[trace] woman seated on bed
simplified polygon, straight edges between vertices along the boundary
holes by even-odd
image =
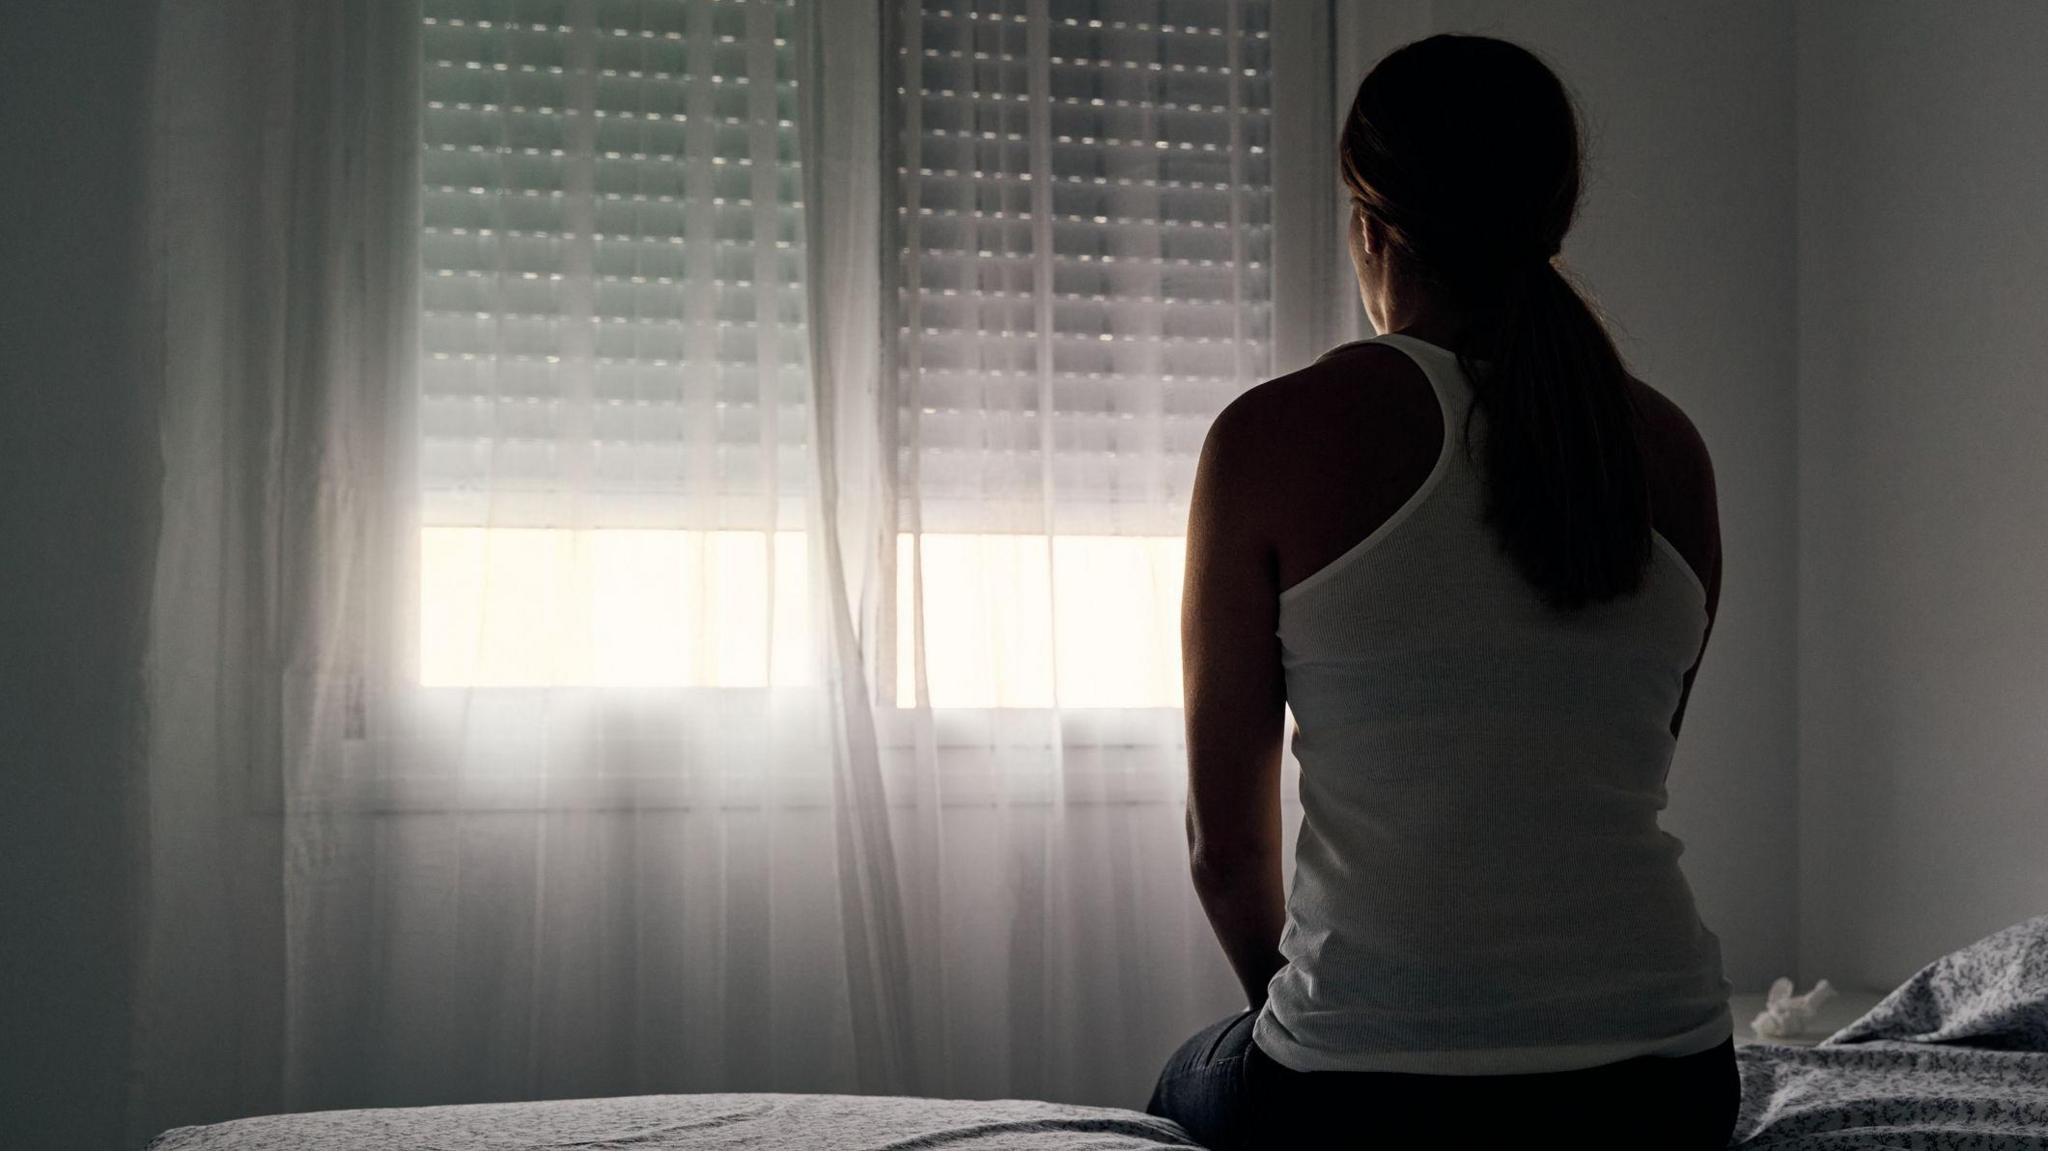
[[[1335,348],[1310,367],[1252,388],[1217,417],[1201,455],[1190,517],[1183,628],[1190,783],[1188,822],[1194,882],[1251,1007],[1198,1033],[1167,1063],[1150,1106],[1213,1147],[1460,1145],[1487,1134],[1559,1136],[1572,1146],[1725,1147],[1740,1092],[1718,938],[1701,923],[1672,838],[1656,822],[1681,721],[1719,598],[1720,552],[1712,467],[1700,435],[1677,405],[1629,374],[1600,321],[1553,264],[1579,203],[1582,158],[1576,112],[1558,78],[1529,51],[1493,38],[1440,35],[1395,50],[1363,78],[1340,136],[1352,262],[1377,337]],[[1292,886],[1282,894],[1280,775],[1284,706],[1292,710],[1303,814]]]

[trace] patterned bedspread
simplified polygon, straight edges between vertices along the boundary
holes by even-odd
[[[1134,1112],[1029,1101],[970,1101],[858,1096],[759,1094],[700,1094],[297,1113],[170,1130],[151,1143],[149,1151],[390,1151],[419,1148],[437,1151],[555,1151],[570,1148],[630,1148],[634,1151],[793,1151],[943,1148],[947,1151],[1140,1151],[1197,1146],[1173,1123]]]
[[[1734,1146],[1782,1151],[1832,1151],[1839,1148],[2048,1149],[2048,916],[2038,916],[2006,929],[1930,963],[1859,1019],[1811,1048],[1764,1044],[1737,1048],[1744,1093]]]

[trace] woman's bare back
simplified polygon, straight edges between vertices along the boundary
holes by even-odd
[[[1268,454],[1256,469],[1270,516],[1266,525],[1278,587],[1285,590],[1337,559],[1386,521],[1418,491],[1434,467],[1445,441],[1442,415],[1428,379],[1408,356],[1387,344],[1363,344],[1259,387],[1253,399],[1264,434],[1256,438]],[[1653,525],[1685,559],[1708,592],[1709,628],[1718,603],[1720,548],[1711,463],[1696,428],[1677,405],[1643,382],[1630,380],[1650,439],[1647,456]]]

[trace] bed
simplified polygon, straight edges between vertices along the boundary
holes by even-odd
[[[2017,924],[1928,964],[1854,1022],[1810,1048],[1759,1043],[1737,1049],[1744,1093],[1733,1145],[1771,1151],[1834,1151],[1841,1148],[2048,1149],[2048,914]]]
[[[437,1151],[532,1151],[600,1148],[645,1151],[811,1151],[815,1149],[944,1148],[948,1151],[1045,1151],[1073,1148],[1094,1151],[1137,1151],[1198,1146],[1170,1122],[1135,1112],[1021,1100],[975,1101],[858,1096],[754,1094],[698,1094],[321,1112],[261,1117],[169,1131],[150,1144],[150,1151],[355,1151],[416,1148]]]
[[[1744,1099],[1731,1146],[1771,1151],[1835,1151],[1850,1148],[2048,1149],[2048,914],[2013,926],[1929,964],[1853,1023],[1811,1048],[1761,1043],[1736,1049]],[[537,1151],[573,1147],[631,1148],[635,1151],[945,1148],[949,1151],[1114,1151],[1198,1146],[1174,1124],[1133,1111],[1017,1100],[979,1101],[819,1095],[702,1094],[322,1112],[260,1117],[168,1131],[152,1142],[149,1151],[400,1151]],[[1559,1148],[1573,1145],[1570,1132],[1543,1132]]]

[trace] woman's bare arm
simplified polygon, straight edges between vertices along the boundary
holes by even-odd
[[[1682,409],[1651,386],[1632,377],[1636,399],[1647,420],[1653,454],[1647,461],[1656,525],[1696,575],[1705,589],[1707,622],[1694,663],[1683,676],[1680,699],[1668,727],[1674,739],[1679,737],[1691,692],[1718,614],[1722,571],[1722,554],[1716,481],[1711,458],[1701,433]]]
[[[1281,857],[1280,773],[1285,697],[1277,636],[1278,592],[1273,543],[1260,528],[1272,511],[1271,497],[1251,463],[1250,448],[1262,431],[1249,394],[1225,409],[1212,426],[1200,455],[1191,499],[1181,624],[1189,779],[1187,826],[1193,879],[1201,903],[1252,1009],[1264,1005],[1267,983],[1284,964],[1278,947],[1285,920]]]

